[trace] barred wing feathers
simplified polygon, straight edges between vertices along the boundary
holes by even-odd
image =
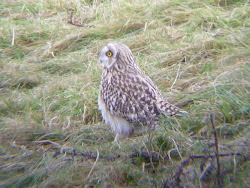
[[[155,120],[158,115],[162,113],[166,115],[179,115],[180,109],[168,103],[164,100],[157,87],[148,77],[142,74],[124,74],[117,72],[114,75],[114,71],[112,75],[113,76],[104,78],[102,82],[102,96],[106,105],[107,109],[114,115],[120,116],[131,122],[136,121],[143,122],[143,125],[151,122],[146,120]]]

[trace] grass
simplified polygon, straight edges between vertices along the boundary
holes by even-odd
[[[250,86],[249,19],[249,0],[226,1],[206,0],[201,2],[196,0],[158,1],[154,0],[116,1],[54,1],[41,1],[19,0],[14,2],[5,0],[0,3],[0,137],[0,187],[153,187],[168,187],[183,186],[204,187],[218,186],[217,176],[216,153],[213,130],[209,114],[213,114],[219,143],[222,186],[249,187],[249,109],[250,105],[249,90]],[[122,141],[119,148],[111,142],[114,138],[108,125],[104,127],[97,103],[100,79],[102,70],[98,62],[98,53],[104,45],[111,41],[119,41],[129,45],[140,67],[158,85],[164,96],[169,102],[174,103],[190,113],[189,115],[178,119],[166,117],[161,118],[160,124],[149,138],[147,134]],[[68,23],[72,12],[74,25]],[[85,24],[85,27],[75,26]]]

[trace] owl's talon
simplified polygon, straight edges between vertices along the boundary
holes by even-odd
[[[119,146],[119,142],[117,138],[118,135],[117,134],[113,142],[112,143],[113,146],[111,148],[112,150],[114,146],[118,146],[119,149],[121,149],[120,144]]]

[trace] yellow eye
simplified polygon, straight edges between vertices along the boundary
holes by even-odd
[[[111,51],[109,51],[105,54],[109,57],[111,57],[113,55]]]

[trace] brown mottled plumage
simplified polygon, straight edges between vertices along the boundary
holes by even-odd
[[[165,101],[156,85],[154,84],[152,80],[143,73],[138,66],[135,61],[131,51],[127,46],[121,43],[109,43],[101,50],[99,59],[103,67],[102,80],[101,80],[99,97],[98,102],[99,108],[102,112],[102,116],[106,123],[111,125],[112,130],[116,133],[116,140],[128,137],[134,132],[140,132],[140,127],[149,126],[153,126],[157,124],[157,115],[164,114],[168,116],[177,116],[186,112]]]

